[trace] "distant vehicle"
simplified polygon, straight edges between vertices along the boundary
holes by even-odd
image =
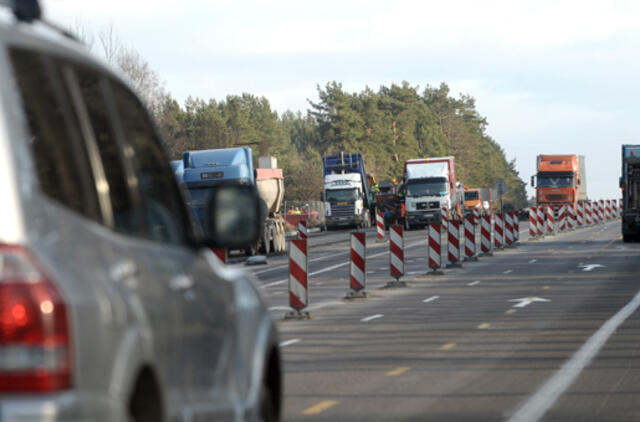
[[[250,147],[234,148],[187,151],[183,152],[183,181],[189,193],[188,204],[198,219],[202,221],[203,214],[210,196],[220,185],[247,185],[256,186],[263,202],[263,210],[264,216],[260,240],[247,251],[251,254],[261,251],[267,254],[271,252],[283,252],[286,248],[285,231],[285,222],[279,211],[284,197],[284,184],[282,170],[274,167],[277,163],[274,157],[259,157],[259,164],[263,162],[264,168],[254,169],[252,151]]]
[[[0,15],[0,100],[0,188],[2,203],[0,226],[0,420],[5,421],[78,421],[277,420],[281,401],[281,378],[276,328],[251,277],[244,272],[222,268],[209,248],[238,247],[254,242],[259,232],[259,198],[253,186],[226,186],[211,196],[203,215],[205,233],[195,228],[148,110],[121,77],[86,52],[86,48],[40,20],[39,8],[35,1],[8,2],[22,9],[11,17],[4,9]]]
[[[363,158],[360,153],[350,153],[342,152],[336,155],[327,155],[323,157],[324,187],[323,198],[325,202],[326,218],[326,228],[334,228],[343,226],[370,227],[371,223],[370,219],[369,186]]]
[[[376,210],[382,212],[384,221],[385,229],[391,224],[397,224],[402,223],[402,204],[398,196],[398,184],[394,181],[382,181],[378,184],[379,190],[375,195]]]
[[[587,201],[587,185],[585,163],[584,156],[574,154],[572,155],[539,155],[537,158],[537,174],[531,177],[531,186],[536,188],[536,204],[540,207],[548,206],[552,208],[556,215],[560,207],[564,205],[572,207],[575,211],[578,202],[583,202]]]
[[[623,207],[622,216],[622,232],[624,242],[640,241],[640,145],[622,145],[622,175],[620,179],[620,186],[622,190]]]
[[[468,214],[472,213],[473,211],[477,211],[479,215],[483,216],[492,214],[492,205],[493,201],[491,189],[487,188],[471,188],[465,187],[464,197],[465,199],[465,213]]]
[[[460,220],[464,212],[464,190],[462,184],[456,181],[455,170],[455,160],[453,156],[442,157],[406,160],[404,166],[403,189],[405,205],[405,215],[404,221],[406,230],[415,227],[423,227],[428,224],[440,223],[442,219],[441,214],[443,209],[447,211],[450,218]]]

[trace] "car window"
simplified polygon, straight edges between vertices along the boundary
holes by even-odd
[[[81,144],[77,124],[74,120],[61,81],[50,60],[36,53],[19,49],[10,49],[10,57],[18,87],[22,97],[27,123],[31,134],[30,145],[34,158],[35,170],[42,190],[44,194],[84,216],[98,221],[101,220],[97,195],[86,152]]]
[[[146,235],[153,240],[180,244],[186,241],[189,222],[185,207],[167,157],[156,135],[150,120],[143,106],[132,92],[121,84],[113,80],[110,83],[126,140],[134,152],[135,167],[139,181],[145,216],[148,226]]]
[[[94,70],[75,64],[74,69],[97,145],[108,184],[110,200],[114,218],[114,230],[128,234],[134,234],[138,232],[137,217],[126,179],[126,173],[123,166],[121,149],[115,137],[103,93],[103,84],[107,82]]]

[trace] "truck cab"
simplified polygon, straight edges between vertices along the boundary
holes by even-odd
[[[324,197],[326,213],[326,224],[328,228],[345,226],[370,227],[369,206],[369,188],[363,160],[361,154],[341,153],[340,155],[328,156],[323,157],[324,181]]]
[[[556,214],[561,206],[565,205],[572,207],[575,211],[577,203],[587,200],[586,191],[586,176],[584,164],[584,156],[574,155],[539,155],[537,158],[537,174],[531,178],[531,183],[532,187],[536,187],[536,204],[541,207],[548,206],[552,208]],[[537,187],[535,181],[537,178]]]
[[[622,191],[622,228],[623,242],[640,241],[640,145],[622,145],[622,175],[620,179],[620,187]]]

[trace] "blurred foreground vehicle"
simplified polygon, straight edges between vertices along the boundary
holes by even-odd
[[[243,272],[222,268],[209,248],[214,247],[240,248],[255,242],[260,234],[259,200],[254,186],[230,186],[217,190],[207,203],[202,226],[193,224],[153,124],[140,100],[117,75],[88,55],[81,45],[40,20],[38,2],[22,1],[9,8],[0,7],[0,229],[0,421],[36,420],[56,421],[277,420],[280,409],[280,364],[275,328],[252,281]]]

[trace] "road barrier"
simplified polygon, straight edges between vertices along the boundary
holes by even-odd
[[[450,220],[448,227],[448,267],[460,266],[460,225],[458,220]]]
[[[288,282],[289,298],[289,305],[295,311],[285,314],[285,318],[310,318],[309,312],[302,312],[309,302],[308,285],[308,264],[307,243],[307,239],[292,239],[289,245],[289,278]]]
[[[443,274],[439,270],[441,267],[441,262],[442,258],[441,253],[441,237],[442,239],[441,224],[429,224],[428,229],[428,262],[429,268],[433,270],[433,274]]]
[[[598,203],[598,219],[599,223],[603,223],[605,222],[604,209],[604,200],[599,200]]]
[[[567,230],[571,230],[575,229],[575,217],[576,217],[575,213],[575,209],[571,206],[566,206],[567,214],[567,219],[566,217],[567,223]]]
[[[502,213],[494,213],[494,246],[499,249],[504,247],[504,221]]]
[[[582,202],[578,202],[576,206],[576,222],[578,227],[580,227],[584,226],[584,206]]]
[[[298,223],[298,239],[301,240],[306,240],[308,236],[307,226],[307,222],[301,219]]]
[[[391,277],[395,278],[395,283],[399,283],[399,279],[404,275],[404,246],[403,225],[391,225],[389,232],[390,244],[389,242],[390,260],[390,273]]]
[[[366,284],[366,233],[362,232],[352,232],[350,238],[350,287],[351,291],[347,294],[347,298],[364,297],[368,296],[365,290]]]
[[[446,238],[448,231],[448,212],[446,208],[441,208],[441,235]]]
[[[472,260],[477,260],[476,249],[476,226],[475,222],[477,221],[475,216],[469,216],[464,219],[464,231],[465,235],[464,248],[464,253],[465,259]]]
[[[376,216],[377,240],[376,238],[377,243],[378,242],[383,242],[385,239],[385,230],[384,219],[384,215],[381,211],[377,211]]]
[[[492,219],[491,215],[486,215],[481,217],[481,250],[484,255],[491,255],[492,245],[491,239],[492,237]]]
[[[605,218],[607,221],[611,221],[612,219],[611,206],[611,202],[610,200],[606,200],[605,203]]]
[[[537,207],[531,207],[529,213],[529,235],[532,239],[537,237],[538,235],[537,224],[538,219],[537,218]]]
[[[592,205],[591,201],[588,201],[584,203],[585,207],[585,225],[589,226],[593,225],[594,221],[593,220],[592,209]]]
[[[227,250],[224,248],[211,248],[211,249],[214,254],[222,264],[226,264],[227,262],[228,257]]]
[[[504,233],[505,237],[505,242],[506,246],[510,246],[514,243],[513,222],[513,214],[510,212],[504,213],[505,227]]]
[[[545,229],[543,208],[541,207],[536,207],[537,225],[538,236],[542,237],[544,236],[546,231]]]
[[[519,214],[516,210],[512,212],[512,216],[514,239],[514,243],[519,242],[520,237],[519,224],[520,226],[519,218]]]
[[[545,206],[547,207],[544,207],[544,211],[546,214],[546,222],[545,220],[546,228],[546,233],[550,235],[556,234],[555,233],[555,224],[553,208],[549,206]]]

